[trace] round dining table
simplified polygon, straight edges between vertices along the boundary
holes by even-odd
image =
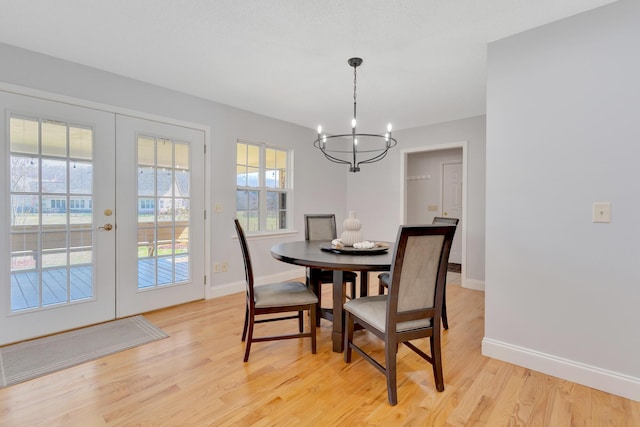
[[[392,244],[387,251],[355,251],[351,249],[351,253],[338,253],[321,249],[321,245],[327,249],[331,242],[319,241],[304,241],[285,242],[275,245],[271,248],[271,253],[274,258],[287,263],[310,268],[309,284],[314,292],[320,292],[320,270],[333,270],[333,301],[331,310],[318,310],[323,312],[323,317],[333,321],[332,340],[334,352],[343,352],[344,320],[343,303],[345,299],[345,286],[343,286],[343,271],[355,271],[360,272],[360,296],[366,296],[368,291],[368,272],[375,271],[389,271],[392,263],[393,249]]]

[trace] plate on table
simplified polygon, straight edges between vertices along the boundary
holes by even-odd
[[[374,246],[373,248],[363,249],[357,249],[353,247],[344,246],[340,248],[336,247],[330,243],[324,243],[320,245],[322,251],[330,252],[338,254],[359,255],[370,255],[381,254],[385,253],[389,250],[389,246]]]

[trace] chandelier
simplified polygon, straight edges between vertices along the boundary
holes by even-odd
[[[397,140],[391,136],[391,132],[392,128],[391,124],[387,124],[387,132],[384,134],[378,134],[358,133],[356,128],[357,124],[356,118],[357,106],[356,87],[357,83],[357,67],[361,65],[364,60],[355,57],[348,60],[349,66],[353,67],[354,78],[353,101],[353,117],[351,121],[351,133],[335,135],[327,135],[322,133],[322,127],[318,125],[317,132],[317,137],[314,143],[314,147],[318,148],[328,160],[337,163],[348,164],[350,172],[359,172],[361,164],[373,163],[383,159],[386,156],[389,149],[397,145]]]

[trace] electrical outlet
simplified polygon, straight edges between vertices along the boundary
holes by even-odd
[[[220,263],[220,271],[225,272],[229,271],[228,270],[228,262],[224,261]]]

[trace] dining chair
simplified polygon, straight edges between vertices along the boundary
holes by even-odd
[[[246,304],[245,319],[242,336],[242,341],[246,343],[244,362],[248,361],[252,343],[277,340],[310,337],[312,354],[316,354],[316,308],[318,304],[318,298],[304,283],[297,281],[290,281],[254,286],[254,280],[251,260],[249,250],[244,232],[238,220],[234,218],[234,221],[244,260],[246,284]],[[298,319],[298,325],[299,333],[273,336],[254,337],[254,324],[288,319]],[[289,312],[298,312],[294,315],[256,319],[259,315]],[[304,332],[304,324],[303,313],[308,309],[310,316],[310,332]]]
[[[398,231],[390,275],[391,279],[387,294],[359,298],[348,301],[344,304],[346,330],[344,340],[345,344],[344,361],[350,364],[353,349],[386,376],[388,400],[391,405],[397,405],[397,372],[396,360],[399,344],[402,343],[433,365],[433,372],[437,391],[444,391],[444,385],[441,355],[441,337],[440,322],[448,260],[455,229],[453,225],[401,226]],[[360,326],[374,334],[384,342],[385,366],[380,363],[353,342],[355,326]],[[429,337],[430,356],[409,341]]]
[[[337,238],[337,232],[335,214],[304,214],[305,226],[305,240],[310,241],[320,241],[329,242]],[[314,289],[318,297],[318,304],[317,323],[319,326],[320,318],[321,296],[322,292],[321,290],[322,284],[333,283],[333,270],[320,270],[319,286],[318,289]],[[350,298],[356,298],[356,287],[357,273],[350,271],[345,271],[343,275],[343,286],[346,286],[346,282],[350,284]],[[310,269],[307,267],[307,279],[309,282],[310,276]]]
[[[379,294],[383,294],[385,289],[389,287],[388,286],[390,281],[390,276],[388,272],[378,274],[379,284]],[[459,218],[445,217],[434,217],[432,224],[448,224],[456,226],[459,222]],[[446,284],[445,286],[445,290],[443,293],[443,299],[442,320],[443,326],[446,331],[449,327],[446,306]]]

